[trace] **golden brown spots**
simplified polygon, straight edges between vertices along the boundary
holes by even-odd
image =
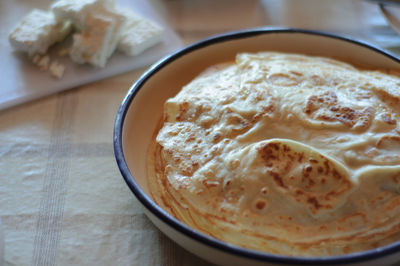
[[[302,170],[302,177],[301,179],[304,183],[304,180],[310,176],[310,172],[312,171],[312,166],[311,168],[309,167],[303,167]]]
[[[246,125],[246,121],[238,114],[233,113],[230,111],[228,111],[227,114],[228,114],[227,119],[227,124],[234,125],[239,125],[244,126]]]
[[[259,210],[263,210],[266,206],[266,202],[265,200],[261,200],[261,199],[257,201],[255,205],[255,207]]]
[[[374,113],[374,111],[372,107],[367,107],[362,110],[358,112],[357,113],[356,121],[354,125],[353,124],[353,129],[360,129],[364,130],[370,127],[371,124],[373,119]]]
[[[267,163],[271,163],[271,160],[277,160],[280,158],[275,154],[274,150],[279,150],[279,148],[278,144],[274,143],[267,143],[258,148],[258,152],[260,153],[262,159]]]
[[[283,152],[287,153],[291,151],[290,147],[288,145],[284,144],[283,147]]]
[[[298,158],[298,162],[301,163],[303,161],[304,153],[299,153],[301,154],[297,154],[299,155]]]
[[[329,106],[331,106],[335,104],[337,104],[338,100],[337,94],[331,91],[328,91],[319,96],[315,95],[309,97],[306,104],[305,112],[306,114],[310,114],[314,112],[319,109],[322,104]]]
[[[177,121],[181,121],[183,120],[183,116],[186,114],[189,109],[189,102],[184,102],[180,104],[179,105],[179,113],[177,117],[176,118]]]
[[[324,162],[325,170],[325,174],[329,174],[330,169],[329,162],[330,161],[326,160]]]
[[[301,77],[302,75],[303,77],[303,74],[297,71],[292,70],[288,72],[292,74],[293,74],[293,75]]]
[[[177,136],[178,134],[178,132],[176,131],[172,131],[168,132],[168,135],[171,136]]]
[[[332,208],[342,201],[342,195],[351,189],[352,184],[346,177],[345,172],[342,172],[340,167],[336,167],[335,163],[321,154],[315,157],[311,153],[303,151],[303,149],[295,149],[287,143],[275,142],[268,142],[260,145],[257,150],[266,167],[265,174],[273,180],[277,188],[284,189],[287,195],[304,206],[308,206],[308,210],[315,215]]]
[[[343,177],[334,169],[333,168],[332,173],[333,177],[337,179],[341,179]]]
[[[306,187],[307,189],[311,189],[315,184],[315,181],[312,179],[308,179],[308,183]]]
[[[273,112],[275,108],[273,104],[274,103],[272,103],[268,105],[263,107],[262,109],[264,113],[269,113]]]
[[[289,171],[292,166],[292,162],[291,161],[287,161],[283,169],[284,170],[287,172]]]
[[[262,193],[260,194],[267,195],[268,193],[268,188],[267,187],[263,187],[264,188],[261,188],[260,192]]]
[[[318,228],[321,230],[327,230],[328,229],[327,226],[323,225],[322,225]]]
[[[185,141],[186,143],[195,141],[196,139],[195,134],[193,133],[191,134],[187,137]]]
[[[315,119],[329,122],[333,122],[337,121],[341,123],[346,126],[351,127],[355,129],[367,129],[370,125],[372,121],[374,111],[372,107],[366,107],[362,110],[358,111],[350,107],[341,105],[338,101],[338,96],[333,91],[327,91],[319,95],[313,95],[308,98],[304,112],[308,115]]]
[[[312,204],[315,209],[317,210],[322,207],[324,207],[320,204],[319,204],[318,200],[314,197],[310,197],[307,201],[308,203]]]
[[[272,171],[268,171],[268,174],[272,176],[274,180],[277,184],[279,186],[284,188],[288,188],[287,187],[284,183],[282,179],[279,175],[278,173]]]
[[[228,189],[229,188],[231,184],[231,180],[226,180],[224,183],[223,187],[225,188],[223,189]]]

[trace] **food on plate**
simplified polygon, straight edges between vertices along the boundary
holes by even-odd
[[[68,34],[72,31],[72,45],[68,49],[71,60],[79,64],[88,63],[97,67],[104,67],[113,53],[118,50],[130,56],[138,55],[147,49],[162,41],[163,29],[155,23],[125,8],[118,7],[114,0],[58,0],[51,5],[50,11],[34,10],[21,21],[9,35],[10,42],[15,50],[27,52],[32,61],[37,54],[44,55],[50,46],[65,39]],[[64,71],[57,71],[56,77],[61,77]]]
[[[118,12],[125,17],[126,21],[121,32],[118,44],[118,49],[128,55],[132,56],[137,55],[141,53],[149,47],[153,46],[161,41],[163,29],[155,23],[145,18],[144,18],[128,9],[124,8],[120,8]]]
[[[50,65],[49,67],[50,73],[53,76],[57,78],[61,78],[63,75],[65,70],[65,66],[54,60],[53,60]]]
[[[57,18],[61,20],[68,20],[73,22],[74,27],[81,30],[85,27],[86,16],[92,13],[97,13],[102,11],[105,9],[112,10],[115,6],[115,1],[109,0],[57,0],[52,4],[50,8]]]
[[[271,52],[237,54],[236,61],[211,67],[188,84],[174,97],[167,100],[164,106],[164,115],[149,151],[148,166],[149,187],[154,200],[173,216],[188,225],[208,235],[239,246],[271,253],[295,256],[324,256],[337,255],[371,249],[400,240],[400,129],[399,125],[400,105],[400,77],[383,71],[360,70],[349,64],[328,58]]]
[[[50,57],[47,55],[40,56],[39,54],[35,54],[32,58],[32,62],[37,66],[38,66],[41,71],[47,71],[49,67],[50,61]]]
[[[78,63],[90,63],[95,66],[104,67],[108,59],[114,52],[117,46],[122,26],[126,19],[121,15],[111,10],[104,9],[95,13],[89,13],[85,18],[82,33],[73,35],[73,43],[70,54],[72,60]]]
[[[57,21],[53,13],[36,9],[34,9],[22,19],[20,23],[12,30],[9,36],[9,41],[15,49],[28,53],[28,55],[32,56],[36,54],[45,54],[48,48],[55,43],[63,40],[68,35],[71,30],[71,23],[68,21]]]

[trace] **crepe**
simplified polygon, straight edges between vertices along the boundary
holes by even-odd
[[[188,84],[174,97],[167,100],[164,107],[164,116],[149,152],[149,186],[154,200],[176,218],[205,234],[242,247],[278,254],[294,256],[326,256],[344,254],[374,248],[400,239],[400,129],[398,125],[400,106],[400,78],[384,72],[360,70],[346,63],[327,58],[271,52],[237,54],[235,62],[212,67]]]

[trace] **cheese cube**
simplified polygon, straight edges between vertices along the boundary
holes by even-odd
[[[112,33],[111,39],[109,42],[108,46],[107,57],[111,56],[117,48],[118,43],[120,39],[121,33],[123,29],[126,22],[126,18],[121,14],[114,9],[110,9],[106,8],[105,9],[99,10],[99,14],[106,17],[112,18],[114,22],[114,30]]]
[[[163,34],[163,29],[159,26],[153,22],[138,15],[130,10],[126,9],[119,9],[118,12],[122,14],[126,19],[125,24],[121,32],[121,35],[118,44],[118,50],[119,50],[131,56],[133,56],[141,53],[148,48],[155,45],[162,40]]]
[[[100,67],[104,67],[108,59],[115,50],[119,39],[121,29],[124,22],[124,17],[111,10],[104,9],[98,12],[89,12],[86,17],[83,30],[81,34],[74,34],[73,39],[73,43],[70,54],[72,60],[78,63],[88,63]]]
[[[36,9],[34,9],[26,16],[22,20],[11,32],[9,36],[9,40],[12,46],[17,50],[26,52],[31,56],[37,53],[42,54],[46,53],[48,47],[57,42],[62,40],[67,36],[71,29],[71,23],[67,21],[57,21],[52,13]]]
[[[96,12],[96,10],[106,8],[112,8],[115,4],[115,0],[58,0],[51,5],[51,9],[52,11],[58,19],[64,19],[71,20],[74,26],[80,30],[84,29],[84,25],[86,17],[89,12]]]

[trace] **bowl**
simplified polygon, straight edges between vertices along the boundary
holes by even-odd
[[[261,28],[227,33],[206,39],[186,47],[162,59],[149,68],[133,85],[123,100],[116,118],[114,133],[114,149],[117,163],[124,179],[129,187],[142,205],[144,212],[155,225],[170,238],[189,251],[210,262],[222,265],[270,265],[274,264],[287,265],[358,265],[381,265],[390,264],[400,260],[400,242],[370,250],[338,256],[322,257],[295,257],[278,255],[242,248],[208,236],[185,225],[166,212],[153,201],[147,184],[146,161],[148,148],[163,111],[163,103],[178,92],[182,86],[188,83],[206,68],[219,63],[233,60],[238,52],[276,51],[330,57],[369,68],[400,70],[400,62],[397,57],[370,44],[347,37],[321,32],[288,28]]]

